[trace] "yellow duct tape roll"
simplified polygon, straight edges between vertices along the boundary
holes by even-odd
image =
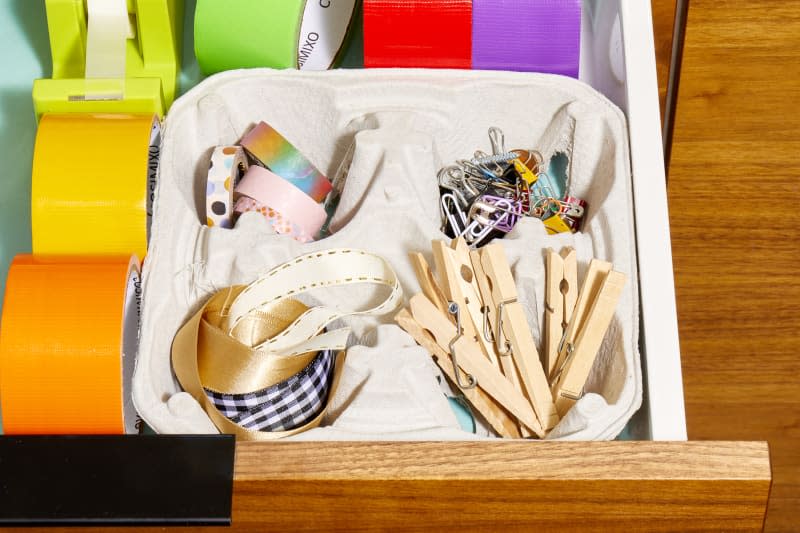
[[[34,254],[134,254],[145,257],[152,199],[154,195],[160,136],[160,124],[154,115],[98,115],[70,114],[66,115],[45,115],[39,123],[33,162],[31,209],[32,245]]]

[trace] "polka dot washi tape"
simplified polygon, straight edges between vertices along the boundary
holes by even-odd
[[[260,203],[256,200],[245,196],[240,197],[235,206],[235,210],[238,215],[247,212],[257,212],[262,214],[275,231],[276,233],[290,236],[299,242],[304,243],[314,241],[313,236],[309,234],[301,227],[293,223],[277,211]]]
[[[234,220],[234,205],[233,192],[235,187],[248,169],[247,158],[243,149],[238,146],[224,146],[215,148],[212,154],[207,183],[206,198],[206,224],[210,227],[232,228]]]
[[[291,222],[285,228],[281,229],[281,225],[269,212],[264,213],[280,233],[296,235],[304,239],[313,240],[319,233],[327,218],[327,214],[322,205],[317,203],[302,191],[287,180],[264,168],[255,165],[250,167],[245,175],[236,187],[235,191],[237,200],[246,197],[255,201],[262,206],[280,214],[281,220]],[[302,235],[296,232],[302,230]],[[242,211],[237,207],[237,212]]]

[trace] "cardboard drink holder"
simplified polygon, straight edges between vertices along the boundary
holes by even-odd
[[[577,250],[580,280],[592,256],[608,260],[631,280],[637,280],[630,166],[624,113],[583,82],[559,76],[494,72],[400,70],[335,71],[312,73],[261,69],[223,73],[209,78],[175,102],[166,120],[149,251],[143,270],[144,290],[140,352],[133,387],[135,405],[145,421],[159,433],[213,433],[217,431],[197,402],[182,391],[171,370],[170,349],[176,331],[218,288],[247,283],[281,263],[307,252],[340,247],[356,247],[384,256],[397,272],[407,297],[420,291],[407,253],[429,250],[432,239],[442,239],[436,171],[455,160],[470,156],[475,149],[489,150],[486,131],[493,126],[503,129],[507,148],[536,148],[547,158],[560,151],[569,154],[568,195],[587,199],[589,208],[581,233],[549,236],[540,220],[524,219],[501,242],[508,256],[535,341],[541,346],[544,288],[544,251],[571,246]],[[291,141],[318,168],[331,177],[350,148],[355,147],[340,205],[332,222],[333,236],[303,245],[286,236],[273,234],[258,213],[245,214],[233,230],[205,226],[205,194],[209,155],[215,146],[234,144],[257,122],[266,121]],[[477,437],[449,424],[417,399],[429,372],[421,368],[410,386],[388,378],[396,370],[391,361],[407,356],[409,369],[431,358],[385,316],[378,319],[355,318],[347,320],[356,336],[334,404],[349,405],[346,410],[333,409],[322,426],[292,438],[307,440],[469,440]],[[584,396],[548,437],[576,440],[611,439],[617,436],[641,403],[642,391],[638,330],[638,283],[628,282],[585,388]],[[393,383],[394,404],[378,387],[357,387],[364,381]],[[370,300],[373,288],[349,291],[348,297]],[[322,304],[334,305],[342,293],[321,293]],[[386,408],[398,409],[393,423],[386,422]]]

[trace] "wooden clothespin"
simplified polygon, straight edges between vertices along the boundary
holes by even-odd
[[[625,274],[612,270],[612,264],[603,261],[592,260],[583,282],[573,314],[560,348],[552,385],[553,398],[559,415],[564,416],[567,412],[582,395],[585,383],[612,318],[626,280]]]
[[[469,249],[463,237],[452,241],[452,247],[448,247],[444,241],[433,241],[432,246],[435,265],[441,280],[443,291],[449,301],[457,304],[460,310],[465,336],[478,343],[483,354],[499,369],[500,365],[495,354],[492,343],[483,334],[483,324],[482,301],[469,256]]]
[[[546,251],[546,279],[544,323],[545,343],[545,371],[548,376],[552,376],[558,357],[558,347],[570,322],[577,299],[578,292],[577,275],[577,254],[573,248],[564,248],[558,253],[551,249]]]
[[[447,311],[448,301],[423,255],[419,253],[411,253],[409,256],[424,294],[442,313],[449,316]],[[499,434],[516,438],[534,435],[524,424],[516,424],[515,420],[502,408],[489,399],[489,405],[476,405],[476,407]],[[400,325],[433,354],[430,339],[422,335],[412,333],[411,328],[419,328],[416,322],[410,323],[407,317],[401,313],[396,319]],[[469,256],[469,250],[464,239],[453,242],[456,259],[463,264],[464,258]],[[439,356],[436,360],[444,362],[443,370],[450,380],[457,385],[456,376],[447,358]],[[440,271],[446,271],[447,267],[445,263],[450,264],[447,251],[443,248],[440,253]],[[513,385],[518,391],[522,391],[516,371],[509,375]],[[479,328],[475,335],[482,335],[491,346],[491,337],[487,338],[486,328]],[[472,264],[475,281],[479,280],[481,276]],[[513,370],[513,362],[506,362],[508,358],[504,358],[503,362],[506,366],[511,365]],[[474,394],[467,394],[466,390],[462,389],[467,399],[471,399]],[[492,307],[482,304],[484,311]],[[466,290],[462,289],[461,294],[469,294]],[[495,355],[489,350],[486,355]],[[460,271],[460,268],[454,269],[450,271]],[[510,421],[511,427],[506,423]]]
[[[486,420],[489,424],[500,436],[508,438],[520,438],[521,434],[517,426],[516,419],[497,403],[479,385],[474,388],[460,390],[470,403]],[[443,372],[452,383],[456,383],[456,377],[449,353],[440,346],[412,316],[408,310],[403,309],[394,317],[397,324],[407,332],[424,348],[432,355]]]
[[[462,371],[467,375],[467,380],[474,386],[478,386],[538,436],[544,437],[545,432],[531,405],[523,395],[513,387],[509,381],[486,358],[475,343],[466,337],[465,331],[457,329],[465,320],[458,318],[455,326],[421,293],[411,298],[409,305],[411,317],[432,336],[438,346],[450,355],[448,362],[452,365],[456,383],[463,383],[465,379],[455,373]],[[471,386],[462,387],[462,390],[470,390]],[[460,312],[455,303],[456,314]]]
[[[559,419],[545,372],[541,364],[537,350],[521,304],[517,300],[516,286],[502,246],[498,244],[484,246],[481,252],[481,261],[484,271],[491,281],[491,291],[496,314],[497,328],[494,334],[508,339],[512,354],[521,374],[521,379],[536,414],[543,428],[548,430],[555,426]],[[501,337],[500,342],[505,342]]]
[[[412,252],[408,255],[423,293],[442,313],[447,313],[447,300],[441,288],[437,282],[429,265],[422,254],[417,252]]]
[[[479,250],[473,250],[470,254],[470,258],[483,303],[483,316],[484,324],[480,333],[489,338],[493,344],[496,341],[494,333],[497,327],[496,310],[492,294],[491,283],[486,274],[481,263],[481,256]],[[514,362],[514,358],[501,356],[499,358],[503,372],[506,378],[510,380],[517,390],[524,392],[519,376],[519,371]],[[505,353],[507,347],[503,346],[498,350],[496,345],[494,351]]]
[[[492,343],[499,339],[495,339],[495,333],[497,327],[496,314],[496,308],[493,302],[491,290],[491,282],[484,272],[479,251],[473,249],[470,253],[470,258],[483,303],[482,311],[483,317],[483,326],[479,334],[483,334],[486,339]],[[515,389],[527,395],[519,376],[519,370],[516,365],[513,357],[498,356],[504,376],[511,382]],[[495,354],[507,353],[508,348],[504,345],[499,347],[495,343]],[[523,437],[529,437],[533,435],[522,425],[520,431]]]

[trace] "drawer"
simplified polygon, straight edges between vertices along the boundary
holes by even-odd
[[[644,402],[618,441],[574,443],[547,442],[303,443],[237,443],[233,486],[233,527],[240,529],[345,529],[404,527],[410,529],[462,527],[479,531],[507,526],[526,529],[534,525],[555,529],[633,529],[647,524],[648,529],[758,529],[762,526],[771,479],[768,450],[765,443],[687,442],[666,193],[650,5],[639,0],[585,0],[582,30],[581,79],[607,96],[626,113],[629,129],[640,295],[640,340],[644,385]],[[48,75],[50,68],[43,3],[26,2],[14,7],[0,6],[0,31],[10,41],[2,51],[4,65],[11,65],[0,78],[0,126],[3,136],[0,151],[7,173],[0,186],[3,198],[13,199],[0,213],[0,289],[13,254],[30,250],[29,177],[35,125],[30,97],[30,80]],[[197,80],[196,63],[184,65],[183,81],[186,86]],[[191,35],[186,35],[187,50],[191,50]]]

